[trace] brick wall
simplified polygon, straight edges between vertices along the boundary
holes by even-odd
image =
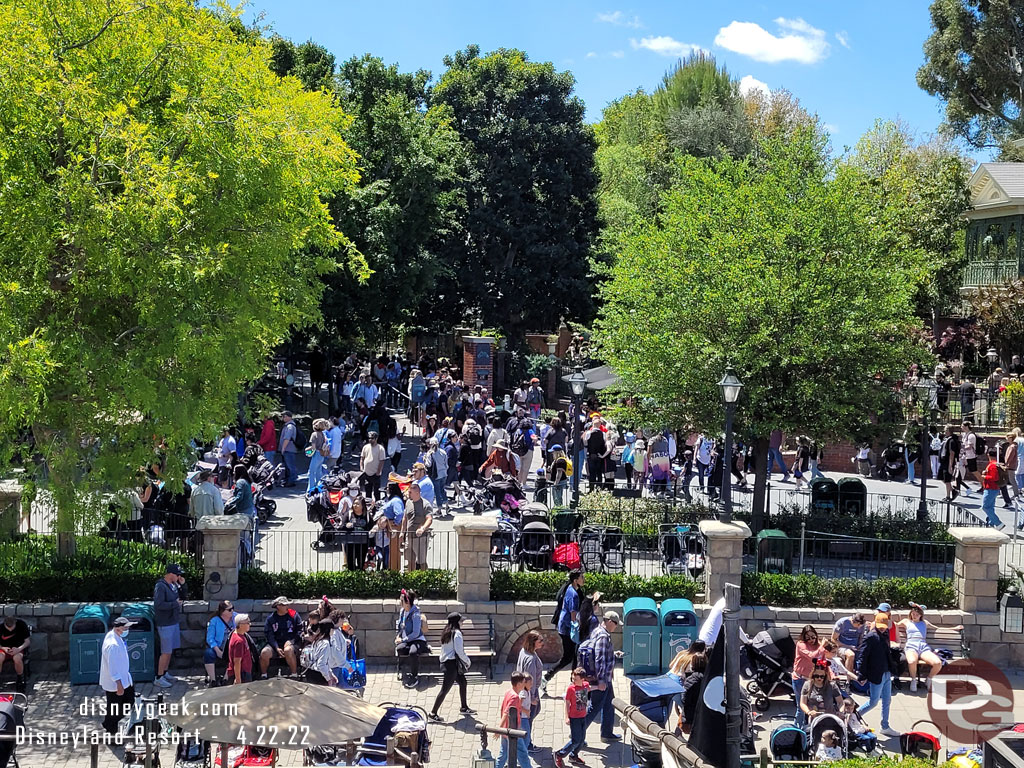
[[[467,386],[472,387],[479,384],[493,394],[494,390],[494,338],[464,336],[462,340],[463,344],[463,379]]]

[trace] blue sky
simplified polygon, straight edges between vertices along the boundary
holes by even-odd
[[[443,70],[442,56],[476,42],[485,52],[500,47],[521,48],[534,60],[549,60],[573,73],[590,121],[597,121],[606,103],[641,86],[652,90],[675,59],[696,47],[712,52],[745,87],[787,88],[829,127],[836,150],[853,143],[878,118],[902,118],[921,137],[935,131],[942,119],[942,104],[916,87],[915,74],[922,61],[922,45],[929,33],[928,1],[920,0],[841,2],[628,2],[613,0],[606,2],[519,0],[515,2],[436,0],[432,2],[376,2],[341,0],[251,0],[248,16],[263,11],[265,23],[298,43],[313,38],[341,59],[369,52],[406,70],[429,69],[437,78]]]

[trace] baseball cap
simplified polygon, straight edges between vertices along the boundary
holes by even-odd
[[[289,599],[285,596],[279,596],[272,601],[272,606],[285,605],[289,605],[290,603]]]
[[[887,613],[891,613],[891,608],[890,604],[886,602],[882,602],[876,607],[876,612]]]
[[[175,563],[168,563],[165,569],[165,574],[169,573],[175,575],[180,576],[184,575],[183,571],[179,565]]]
[[[564,450],[562,446],[560,444],[556,444],[551,446],[550,451],[560,451]]]
[[[132,621],[127,617],[121,616],[114,620],[113,625],[115,627],[130,627],[135,625],[137,623]]]
[[[426,471],[426,469],[425,465],[421,462],[417,462],[413,464],[412,468],[415,472],[415,470]]]
[[[889,625],[889,618],[887,614],[883,612],[879,612],[875,614],[874,620],[875,628],[883,630],[888,629]]]
[[[614,611],[610,610],[603,613],[603,620],[608,621],[613,621],[620,626],[622,623],[621,619],[618,613]]]

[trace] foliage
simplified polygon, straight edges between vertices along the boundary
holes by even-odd
[[[1020,41],[1024,35],[1024,21],[1017,0],[933,0],[930,6],[932,33],[924,44],[925,62],[917,73],[918,86],[946,103],[946,120],[952,130],[977,148],[996,147],[1006,148],[1010,140],[1024,136],[1024,117],[1021,112],[1021,92],[1024,83],[1019,56]]]
[[[1009,429],[1018,428],[1024,430],[1024,383],[1017,381],[1011,381],[1003,395],[1005,399],[1006,409],[1006,425]]]
[[[598,490],[581,495],[577,510],[585,516],[587,524],[610,525],[620,527],[625,535],[633,537],[649,537],[649,546],[655,546],[661,525],[667,523],[696,525],[700,520],[716,518],[717,512],[702,504],[675,504],[649,497],[631,499],[614,497],[609,491]],[[635,539],[630,544],[636,547],[644,543]]]
[[[889,121],[878,121],[860,140],[844,162],[864,177],[864,192],[874,199],[875,214],[882,224],[883,236],[889,241],[883,245],[896,254],[909,254],[916,260],[919,253],[925,260],[925,278],[921,283],[916,300],[918,312],[924,317],[960,304],[959,285],[965,258],[962,218],[969,205],[967,182],[970,160],[961,154],[948,139],[935,138],[925,143],[916,143],[905,124]]]
[[[0,210],[0,473],[9,466],[19,436],[29,434],[46,465],[45,483],[57,509],[57,531],[78,529],[93,510],[105,512],[99,493],[132,485],[139,467],[152,461],[159,443],[167,479],[181,478],[192,438],[211,437],[214,426],[232,420],[241,386],[264,372],[267,353],[295,327],[316,319],[321,274],[336,268],[336,260],[300,254],[305,246],[344,254],[344,238],[334,227],[321,197],[351,186],[358,177],[354,156],[341,135],[351,120],[324,95],[303,92],[297,80],[277,78],[268,68],[271,45],[257,36],[236,35],[237,19],[186,0],[160,2],[61,0],[44,4],[18,0],[0,6],[0,49],[5,71],[0,81]]]
[[[744,97],[745,111],[755,145],[768,140],[791,140],[801,131],[809,130],[819,134],[824,130],[817,115],[810,114],[792,93],[784,89],[774,90],[769,95],[758,89],[754,89]]]
[[[637,230],[624,238],[609,279],[602,287],[603,308],[595,329],[601,355],[614,368],[637,405],[621,415],[635,423],[719,430],[723,412],[717,382],[730,361],[746,387],[737,414],[746,433],[766,436],[772,429],[805,430],[822,438],[856,433],[864,428],[865,414],[881,412],[892,397],[887,384],[902,378],[908,359],[923,357],[909,330],[919,325],[910,302],[922,276],[906,265],[913,260],[892,252],[855,175],[820,160],[822,137],[802,129],[791,142],[765,141],[755,159],[705,161],[681,158],[678,181],[666,196],[662,227]]]
[[[661,84],[654,95],[654,103],[659,117],[664,121],[680,109],[691,109],[703,105],[713,105],[728,109],[740,100],[737,82],[732,79],[724,65],[719,66],[713,56],[702,51],[693,53],[684,60],[680,59],[663,77]]]
[[[431,104],[450,107],[468,157],[468,172],[461,185],[467,202],[462,231],[446,240],[446,258],[451,259],[451,271],[442,279],[433,307],[442,318],[477,316],[484,325],[497,325],[508,334],[512,350],[522,345],[527,330],[554,328],[564,319],[586,321],[592,316],[594,288],[590,271],[591,248],[597,233],[596,176],[594,165],[595,140],[591,129],[584,122],[584,103],[573,95],[574,79],[569,72],[557,72],[552,64],[532,62],[522,51],[504,49],[482,56],[476,45],[445,58],[447,69],[431,93]]]
[[[980,286],[967,297],[970,313],[984,330],[990,341],[1000,354],[1000,359],[1008,359],[1013,354],[1017,354],[1024,346],[1024,279],[1015,278],[998,285]]]
[[[456,595],[455,572],[446,570],[431,570],[402,573],[388,570],[374,571],[328,571],[307,573],[293,572],[267,572],[256,569],[245,569],[240,572],[239,583],[239,598],[266,599],[283,594],[291,598],[304,599],[318,598],[323,595],[341,595],[351,598],[361,598],[396,597],[402,589],[414,589],[424,599],[452,598]]]
[[[290,41],[275,35],[271,40],[271,48],[270,69],[279,76],[292,76],[297,78],[306,90],[313,91],[328,90],[332,89],[335,66],[335,57],[322,46],[310,40],[297,46]]]
[[[181,565],[193,594],[202,593],[203,569],[193,558],[146,544],[120,541],[91,536],[78,538],[76,552],[69,557],[58,557],[55,536],[26,535],[0,544],[0,601],[70,601],[81,602],[152,599],[154,584],[164,575],[167,562],[176,562]]]
[[[601,591],[608,602],[622,601],[630,597],[644,597],[659,598],[664,597],[681,598],[693,600],[702,585],[686,576],[655,576],[646,578],[634,575],[587,573],[585,577],[585,587],[588,593],[592,591]],[[566,580],[566,572],[518,572],[497,570],[491,573],[490,596],[491,600],[520,600],[541,601],[554,600],[561,586]]]
[[[548,355],[543,354],[526,355],[525,366],[527,377],[535,377],[539,378],[544,376],[554,367],[554,363]]]
[[[282,411],[283,407],[280,401],[272,395],[264,392],[256,392],[247,399],[246,406],[246,419],[248,423],[255,424],[261,424],[273,413]]]
[[[914,601],[925,604],[934,609],[956,608],[956,598],[952,582],[936,578],[887,578],[871,581],[847,578],[829,579],[813,574],[747,573],[742,574],[742,601],[744,605],[767,605],[783,607],[865,608],[885,602],[901,605]]]
[[[936,763],[922,758],[889,756],[877,757],[853,757],[841,760],[829,761],[830,768],[935,768]],[[956,768],[957,764],[949,761],[942,764],[941,768]]]

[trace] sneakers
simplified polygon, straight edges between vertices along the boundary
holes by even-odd
[[[917,679],[912,679],[910,682],[910,692],[916,692],[918,688],[918,683]]]
[[[548,679],[546,676],[542,676],[539,685],[540,691],[542,696],[545,696],[547,692]]]
[[[437,714],[432,712],[428,714],[428,718],[430,721],[439,723],[443,721],[441,717]]]
[[[475,715],[476,711],[469,707],[461,707],[459,711],[463,715]]]
[[[413,689],[417,687],[418,683],[418,678],[410,674],[409,674],[404,677],[402,685],[407,689]]]
[[[882,735],[889,737],[897,737],[902,736],[900,732],[895,730],[890,727],[886,727],[881,730]]]
[[[587,766],[586,762],[577,754],[572,754],[569,759],[573,764],[581,766]]]
[[[154,685],[163,688],[168,688],[172,687],[172,683],[164,677],[157,677],[154,681]]]
[[[565,764],[563,756],[556,752],[553,756],[554,764],[557,768],[565,768]]]
[[[178,678],[174,677],[171,673],[167,672],[165,672],[163,676],[165,679],[173,683],[178,682],[179,682]]]
[[[622,735],[613,733],[609,735],[602,735],[600,739],[604,742],[616,742],[622,740]]]

